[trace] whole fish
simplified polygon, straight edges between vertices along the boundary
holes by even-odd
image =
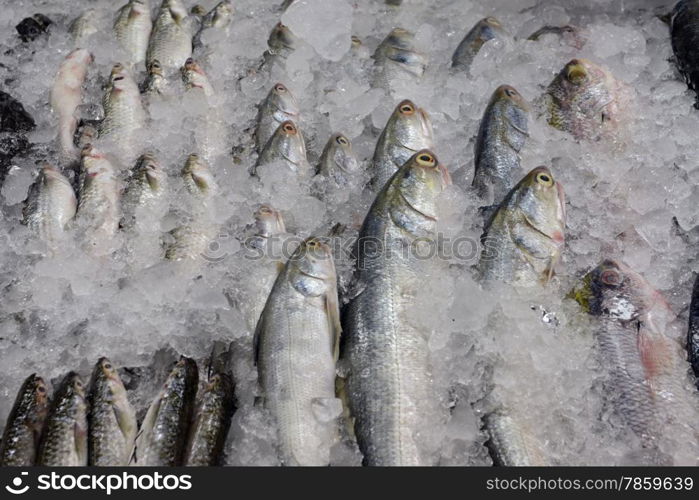
[[[45,164],[42,168],[37,179],[31,188],[29,192],[26,204],[23,210],[23,222],[43,240],[49,242],[54,242],[63,236],[66,226],[75,215],[77,206],[77,200],[70,182],[58,169],[49,164]]]
[[[428,56],[415,47],[415,38],[413,33],[402,28],[394,28],[381,43],[376,50],[373,57],[380,73],[385,78],[391,79],[406,72],[414,76],[420,77],[423,75],[429,61]]]
[[[457,47],[452,57],[452,67],[460,69],[468,70],[474,59],[485,43],[491,40],[504,37],[505,33],[500,22],[496,19],[492,17],[487,17],[477,22],[475,26],[469,31]]]
[[[127,183],[127,187],[123,197],[123,210],[124,214],[121,225],[126,229],[140,229],[154,226],[164,214],[167,207],[168,178],[166,173],[153,153],[146,153],[140,157]]]
[[[599,318],[593,325],[602,363],[610,375],[610,387],[614,394],[610,395],[615,410],[623,421],[640,439],[644,454],[640,460],[646,465],[671,464],[672,459],[657,450],[658,441],[670,421],[682,423],[691,421],[696,413],[696,403],[687,396],[695,397],[694,390],[689,395],[682,386],[689,367],[679,342],[668,334],[674,315],[662,296],[640,275],[622,263],[606,258],[584,277],[581,284],[570,294],[588,314]]]
[[[299,119],[300,109],[294,96],[286,86],[278,82],[270,91],[265,99],[259,106],[256,122],[255,140],[258,153],[262,150],[282,122],[289,120],[297,123]]]
[[[281,160],[287,165],[289,169],[302,175],[310,174],[311,168],[306,155],[305,141],[300,131],[292,121],[288,120],[280,124],[275,132],[266,144],[259,156],[256,164],[253,169],[252,174],[256,175],[259,166]]]
[[[121,7],[118,12],[113,27],[114,32],[118,41],[129,56],[129,60],[133,65],[143,62],[145,59],[152,28],[151,12],[149,0],[128,0],[128,3]]]
[[[699,389],[699,275],[695,280],[692,292],[689,314],[689,325],[687,337],[687,342],[688,358],[693,370],[694,374],[698,381],[697,385]]]
[[[187,160],[181,174],[184,185],[189,196],[189,204],[187,218],[187,222],[170,232],[174,240],[166,249],[165,258],[169,260],[198,259],[204,255],[208,245],[216,233],[216,227],[213,222],[214,217],[213,208],[213,199],[217,191],[217,186],[214,178],[206,162],[196,154],[191,154]]]
[[[220,465],[223,449],[234,408],[233,391],[233,383],[229,375],[225,373],[216,373],[210,379],[206,385],[200,397],[189,434],[188,443],[185,455],[184,465],[193,466],[211,466]]]
[[[74,49],[65,59],[60,66],[51,91],[50,101],[52,109],[58,116],[59,141],[60,153],[67,160],[73,160],[79,158],[79,151],[74,144],[74,136],[78,123],[76,111],[82,100],[83,92],[82,88],[87,74],[89,64],[94,60],[88,49]]]
[[[285,466],[323,466],[329,464],[334,428],[327,415],[335,407],[339,408],[335,393],[335,367],[339,347],[340,327],[336,274],[330,248],[316,238],[309,238],[302,243],[288,261],[276,280],[257,325],[254,343],[259,376],[265,403],[277,425],[280,459]]]
[[[475,169],[473,185],[480,197],[498,204],[514,185],[516,180],[521,176],[520,158],[519,154],[528,136],[528,118],[529,108],[523,97],[512,86],[502,85],[495,90],[485,111],[481,121],[475,146]]]
[[[165,69],[176,69],[181,67],[192,54],[192,20],[179,0],[163,0],[158,12],[149,41],[145,62],[149,63],[157,59]]]
[[[194,406],[198,382],[198,369],[194,360],[182,356],[171,371],[162,389],[150,406],[140,428],[139,434],[136,440],[135,451],[132,463],[139,466],[181,466],[183,462],[188,430]]]
[[[88,440],[87,407],[85,399],[85,389],[79,374],[70,371],[64,378],[54,396],[50,409],[38,454],[37,465],[48,466],[86,466],[88,462]]]
[[[49,400],[46,384],[42,378],[32,374],[23,383],[18,393],[6,423],[0,448],[0,466],[30,466],[35,464],[39,444],[44,424],[48,411]]]
[[[68,30],[76,45],[79,46],[83,45],[88,38],[99,31],[99,19],[97,11],[94,9],[88,9],[70,23]]]
[[[401,166],[418,151],[425,149],[434,149],[432,124],[428,114],[423,109],[417,107],[411,100],[404,100],[398,104],[389,119],[377,142],[373,158],[372,173],[372,184],[376,190],[380,190]]]
[[[322,153],[316,173],[332,179],[337,185],[342,186],[348,185],[359,173],[359,163],[353,150],[350,140],[343,134],[338,133],[331,136],[326,145]]]
[[[182,79],[186,90],[190,91],[194,89],[199,89],[205,96],[209,97],[214,95],[214,90],[206,74],[199,64],[191,58],[188,58],[181,70]]]
[[[141,136],[146,124],[146,115],[138,87],[128,70],[122,64],[118,63],[113,66],[110,76],[110,82],[106,92],[103,97],[104,118],[100,124],[99,131],[100,138],[107,138],[116,146],[117,151],[127,164],[135,159],[138,145],[141,141]]]
[[[623,119],[623,113],[628,103],[627,88],[607,70],[585,59],[572,59],[554,79],[548,87],[544,99],[549,125],[560,130],[568,132],[577,140],[585,140],[596,141],[604,138],[613,140],[617,139],[619,126]]]
[[[268,48],[265,54],[265,59],[276,58],[285,58],[295,50],[299,43],[298,37],[285,25],[280,22],[273,28],[267,40]]]
[[[164,75],[163,69],[160,63],[157,59],[153,59],[147,63],[147,75],[140,89],[141,92],[147,95],[155,95],[153,94],[163,95],[167,93],[169,86],[168,81]]]
[[[696,47],[699,46],[699,0],[681,0],[675,4],[670,20],[671,43],[677,66],[689,87],[696,92],[699,88],[699,56],[696,51]]]
[[[96,255],[100,255],[109,250],[109,244],[117,231],[120,218],[119,195],[119,188],[114,169],[108,159],[98,150],[91,145],[86,145],[82,151],[82,160],[77,217],[83,231],[84,242],[87,249]]]
[[[506,414],[493,413],[487,416],[484,420],[490,438],[488,446],[495,465],[511,467],[534,466],[542,466],[551,465],[545,456],[540,444],[536,440],[533,435],[514,418]]]
[[[349,370],[347,384],[351,415],[354,420],[354,430],[366,466],[429,465],[432,461],[422,445],[420,435],[423,430],[438,427],[439,404],[434,398],[427,336],[412,324],[406,315],[413,307],[414,296],[424,280],[424,266],[430,264],[412,252],[403,251],[417,240],[434,239],[437,216],[437,197],[450,182],[448,171],[429,150],[418,152],[404,164],[379,193],[363,223],[357,246],[357,288],[359,292],[348,304],[343,320],[346,343],[345,355]]]
[[[218,3],[212,10],[207,13],[204,9],[199,6],[195,6],[191,11],[201,17],[199,29],[193,38],[193,44],[194,50],[198,50],[203,45],[202,38],[204,31],[211,29],[218,29],[223,30],[230,24],[234,11],[230,1],[225,0]]]
[[[483,280],[497,280],[524,286],[530,286],[548,282],[552,276],[564,244],[565,220],[565,198],[562,185],[555,180],[551,172],[545,167],[537,167],[531,171],[510,191],[486,224],[481,240],[483,248],[478,266]]]
[[[138,428],[135,411],[128,399],[124,386],[113,364],[106,358],[100,358],[93,369],[88,398],[89,402],[88,423],[89,430],[88,445],[88,463],[92,466],[128,466]]]

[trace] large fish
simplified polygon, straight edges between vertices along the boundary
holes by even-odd
[[[61,64],[54,82],[51,92],[50,100],[52,109],[58,115],[59,127],[59,143],[61,155],[67,160],[73,160],[79,158],[79,151],[74,144],[74,136],[78,123],[76,111],[82,100],[83,92],[82,88],[87,74],[89,64],[93,61],[93,57],[88,50],[79,48],[71,52]]]
[[[192,359],[182,356],[170,373],[163,387],[149,408],[140,428],[135,447],[132,463],[139,466],[182,466],[189,427],[194,406],[198,382],[198,371],[196,363]]]
[[[88,462],[88,439],[87,406],[85,398],[85,388],[78,374],[74,372],[69,372],[62,381],[54,396],[39,450],[37,465],[48,466],[86,466]]]
[[[179,0],[163,0],[158,12],[149,41],[146,57],[147,64],[157,59],[165,69],[176,69],[181,67],[192,54],[192,20]]]
[[[658,442],[670,422],[683,424],[695,418],[697,409],[694,390],[689,392],[683,387],[689,367],[679,342],[668,334],[675,316],[662,296],[640,275],[622,263],[606,258],[584,277],[581,284],[570,294],[587,313],[599,319],[593,324],[602,363],[610,376],[610,399],[623,424],[633,431],[639,438],[642,450],[635,458],[637,462],[647,465],[671,464],[672,459],[659,450]]]
[[[522,96],[512,86],[504,85],[497,88],[493,94],[482,118],[475,146],[475,169],[473,185],[480,197],[488,202],[499,203],[514,185],[516,181],[521,175],[520,158],[519,154],[528,136],[528,105]]]
[[[672,12],[670,20],[671,41],[676,63],[679,70],[684,77],[687,84],[695,92],[699,91],[699,55],[696,49],[699,45],[699,0],[680,0],[675,6]]]
[[[346,336],[345,355],[349,371],[347,383],[351,413],[354,420],[354,429],[365,464],[377,466],[428,465],[433,462],[421,441],[421,431],[439,426],[439,406],[435,399],[431,378],[428,339],[424,332],[415,327],[408,318],[416,292],[422,286],[424,266],[430,263],[407,249],[419,239],[423,241],[434,238],[437,218],[437,197],[451,180],[447,170],[429,150],[418,152],[402,166],[381,191],[372,206],[359,233],[357,263],[358,295],[348,304],[342,327]]]
[[[373,158],[372,172],[372,185],[378,190],[382,189],[386,183],[401,166],[418,151],[425,149],[434,149],[432,125],[428,114],[409,100],[404,100],[398,104],[389,119],[377,142]]]
[[[7,419],[0,449],[0,466],[30,466],[35,464],[39,443],[47,414],[49,401],[47,387],[42,378],[32,374],[23,383],[18,393],[13,407]]]
[[[114,22],[113,29],[117,39],[123,48],[129,56],[129,62],[136,64],[143,62],[145,59],[152,27],[151,13],[149,0],[128,0],[128,3],[121,7]]]
[[[31,188],[29,192],[26,204],[23,210],[23,222],[41,238],[50,244],[63,237],[66,226],[75,215],[77,206],[77,200],[70,182],[58,169],[49,164],[45,164],[42,168],[37,179]]]
[[[255,140],[258,153],[261,152],[268,141],[282,123],[288,120],[295,122],[299,120],[300,109],[294,96],[286,86],[280,83],[276,83],[272,88],[264,100],[259,106],[256,122]]]
[[[504,35],[504,31],[500,22],[496,19],[492,17],[487,17],[477,22],[475,26],[469,31],[457,47],[452,57],[452,67],[455,68],[468,70],[474,59],[485,43],[496,38],[502,38]]]
[[[277,426],[280,458],[284,465],[328,466],[335,428],[332,421],[326,418],[333,407],[339,407],[335,394],[335,367],[339,345],[340,328],[336,275],[330,248],[316,238],[309,238],[300,245],[277,278],[257,325],[254,342],[260,382],[265,402]]]
[[[95,366],[92,375],[88,397],[89,402],[88,423],[89,428],[88,449],[88,464],[94,466],[124,466],[128,465],[133,448],[138,427],[135,411],[129,401],[123,384],[113,364],[106,358],[100,358]]]
[[[565,199],[562,185],[555,180],[551,172],[545,167],[537,167],[527,174],[508,194],[487,223],[481,238],[483,248],[478,266],[483,279],[501,281],[523,286],[529,286],[548,282],[552,276],[564,244],[565,217]]]

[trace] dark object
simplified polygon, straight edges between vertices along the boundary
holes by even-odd
[[[671,14],[670,23],[671,42],[677,65],[688,86],[695,92],[699,90],[699,53],[696,49],[699,45],[699,0],[681,0],[675,6]],[[694,105],[698,108],[699,101]]]
[[[16,29],[22,41],[27,42],[32,41],[44,33],[46,33],[48,26],[53,23],[49,18],[42,14],[35,14],[31,17],[28,17],[22,20],[16,27]]]
[[[694,283],[689,312],[689,324],[687,338],[687,342],[688,358],[694,373],[699,379],[699,276],[697,276]]]
[[[35,127],[34,119],[26,111],[21,103],[5,92],[0,91],[0,132],[25,132],[29,131]]]

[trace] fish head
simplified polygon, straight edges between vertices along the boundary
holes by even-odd
[[[198,192],[202,194],[207,195],[216,189],[216,184],[213,174],[204,160],[197,154],[194,153],[189,155],[182,172],[182,176],[191,192]]]
[[[387,125],[389,133],[388,140],[396,143],[406,148],[416,151],[422,149],[429,149],[433,147],[433,131],[431,121],[426,111],[418,107],[411,100],[402,100],[395,109]]]
[[[65,59],[73,62],[86,65],[91,63],[94,61],[94,57],[87,49],[81,48],[77,48],[70,53]]]
[[[485,42],[497,38],[499,33],[503,31],[502,25],[498,19],[489,16],[479,21],[477,29],[478,29],[478,38],[483,42]]]
[[[302,134],[293,121],[287,120],[280,124],[276,131],[272,139],[272,143],[277,150],[276,154],[297,165],[306,160],[306,152],[305,145]]]
[[[277,120],[281,122],[291,117],[298,117],[300,110],[297,102],[295,98],[288,88],[282,83],[275,84],[270,93],[270,98],[275,110],[274,115]]]
[[[139,169],[142,173],[144,177],[143,178],[152,191],[160,191],[167,180],[167,174],[161,167],[155,155],[151,153],[144,153],[139,160]]]
[[[282,234],[286,232],[285,224],[281,212],[269,205],[263,204],[255,211],[254,218],[258,236],[269,237],[278,234]]]
[[[25,381],[21,391],[23,400],[22,403],[24,407],[34,407],[39,413],[44,414],[46,413],[49,400],[49,394],[47,385],[43,378],[38,376],[35,374],[31,374]]]
[[[414,35],[411,31],[398,27],[392,30],[387,36],[381,44],[398,49],[408,50],[412,49],[414,41]]]
[[[530,106],[521,94],[513,87],[509,85],[501,85],[495,90],[493,97],[493,101],[507,102],[528,113]]]
[[[225,26],[229,23],[234,12],[234,10],[230,2],[226,0],[220,2],[214,7],[213,11],[212,22],[212,26],[220,28]]]
[[[288,50],[294,50],[298,42],[298,38],[294,34],[287,26],[280,22],[274,27],[268,39],[268,47],[273,52],[281,51],[285,49]]]
[[[109,88],[112,91],[121,91],[132,88],[136,85],[127,69],[122,63],[116,63],[112,68],[110,75]]]
[[[354,154],[350,140],[342,134],[333,134],[330,140],[333,153],[332,155],[334,163],[342,170],[346,172],[355,172],[360,168],[356,157]]]
[[[148,64],[147,71],[149,75],[154,75],[163,76],[163,69],[161,63],[156,59],[152,59]]]
[[[183,82],[188,86],[192,88],[206,88],[208,81],[206,74],[201,66],[191,57],[186,60],[184,65],[180,70]]]
[[[294,288],[305,296],[320,296],[332,290],[336,285],[336,272],[330,246],[315,237],[310,237],[302,242],[291,257],[288,264],[289,278]]]
[[[214,373],[209,379],[207,385],[207,389],[210,391],[222,391],[226,393],[230,392],[232,390],[233,386],[231,378],[227,373]]]
[[[170,16],[174,22],[178,24],[186,18],[188,14],[183,4],[178,0],[163,0],[163,3],[161,5],[161,11],[165,10],[169,11]]]
[[[80,400],[84,403],[85,395],[85,385],[80,375],[75,372],[71,371],[64,378],[62,383],[62,387],[65,391],[65,394],[69,396],[73,396]]]

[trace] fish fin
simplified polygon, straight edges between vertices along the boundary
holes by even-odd
[[[340,318],[339,305],[337,293],[335,288],[326,294],[325,301],[326,314],[328,319],[330,330],[333,337],[333,358],[336,362],[339,358],[340,344],[342,329]]]
[[[640,324],[637,339],[637,343],[642,362],[647,380],[651,381],[659,375],[667,371],[669,361],[671,358],[668,346],[664,339],[654,339]]]
[[[121,429],[122,433],[126,439],[134,439],[137,431],[137,423],[135,413],[128,402],[125,408],[118,404],[111,404],[112,408],[119,427]],[[131,442],[126,444],[132,444]]]

